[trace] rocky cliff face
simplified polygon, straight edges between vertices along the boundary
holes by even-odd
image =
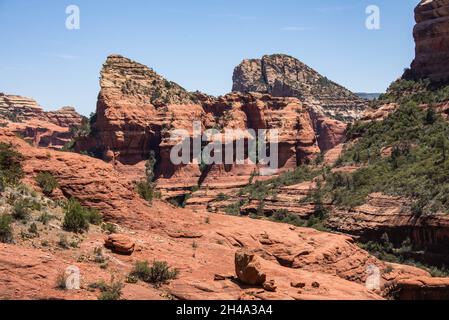
[[[233,91],[246,92],[257,92],[268,93],[274,96],[281,97],[297,97],[309,108],[313,110],[315,114],[324,115],[338,120],[347,121],[351,121],[359,118],[361,113],[367,107],[367,102],[343,87],[331,81],[300,61],[292,57],[285,55],[278,54],[276,55],[265,56],[261,59],[256,59],[244,60],[240,65],[235,68],[233,78]]]
[[[203,130],[213,128],[223,132],[225,128],[246,130],[251,129],[278,129],[280,137],[279,146],[279,161],[281,170],[291,169],[302,163],[309,162],[320,153],[338,144],[344,135],[345,125],[337,121],[328,119],[319,115],[312,117],[298,98],[289,97],[273,97],[269,94],[255,93],[233,93],[217,98],[198,93],[188,92],[175,83],[167,81],[149,68],[121,56],[113,55],[108,58],[101,72],[101,89],[98,100],[96,117],[91,136],[80,141],[77,146],[78,151],[86,150],[106,160],[127,165],[133,165],[147,159],[151,150],[155,151],[158,156],[158,165],[157,169],[160,185],[169,188],[189,188],[201,182],[208,184],[228,184],[246,184],[254,170],[260,170],[255,164],[223,166],[225,165],[210,166],[201,172],[198,165],[173,165],[169,159],[171,150],[175,143],[170,138],[170,131],[174,129],[186,129],[193,139],[193,121],[200,121]],[[213,139],[219,139],[219,135]]]
[[[449,64],[447,63],[449,59],[449,0],[422,0],[415,10],[415,15],[416,25],[414,29],[414,37],[416,44],[416,56],[411,66],[412,76],[420,78],[429,78],[434,81],[445,81],[449,80]]]
[[[71,129],[81,126],[83,118],[73,107],[64,107],[55,111],[45,112],[39,104],[33,99],[15,95],[7,95],[0,92],[0,122],[4,127],[8,127],[16,133],[34,145],[56,149],[60,149],[74,137]]]
[[[32,118],[40,118],[44,116],[44,113],[42,109],[35,100],[28,98],[20,96],[14,95],[7,95],[3,93],[0,93],[0,118],[3,120],[7,120],[15,122],[21,121],[28,120]]]
[[[61,127],[69,127],[73,126],[75,127],[80,125],[82,120],[82,116],[76,112],[76,111],[73,107],[67,106],[55,111],[45,112],[39,104],[33,99],[21,96],[13,95],[7,95],[3,93],[0,93],[0,119],[4,121],[16,122],[24,122],[30,120],[36,120],[47,121]]]

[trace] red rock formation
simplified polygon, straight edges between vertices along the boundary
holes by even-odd
[[[235,299],[250,295],[260,299],[380,299],[379,295],[366,289],[364,285],[367,265],[375,264],[382,270],[388,266],[357,247],[352,239],[345,236],[319,232],[314,230],[252,219],[210,214],[175,208],[159,201],[154,202],[151,208],[138,197],[126,176],[120,175],[112,166],[99,160],[80,155],[32,147],[3,128],[0,132],[0,141],[13,144],[24,156],[25,183],[34,183],[33,177],[42,170],[49,171],[56,177],[65,196],[79,199],[83,205],[94,207],[100,210],[109,221],[118,222],[124,234],[131,234],[137,248],[131,257],[107,252],[115,272],[124,278],[136,260],[161,260],[180,270],[180,276],[160,289],[150,289],[145,284],[125,285],[124,298],[148,297],[153,300],[165,291],[177,298],[188,299]],[[104,237],[94,229],[84,236],[79,248],[72,251],[56,250],[49,248],[35,249],[31,242],[27,248],[15,245],[0,245],[0,295],[4,298],[22,299],[37,298],[96,299],[96,294],[86,290],[86,285],[107,277],[108,272],[89,262],[78,262],[79,257],[87,254],[103,244]],[[258,257],[261,269],[270,281],[274,280],[277,291],[244,287],[233,281],[232,276],[219,277],[215,275],[234,275],[234,257],[237,249],[248,249]],[[54,288],[58,270],[74,264],[80,268],[84,286],[78,291],[59,291]],[[416,273],[393,266],[394,271],[382,280],[383,284],[393,280],[400,275],[402,279],[416,277]],[[306,287],[299,291],[290,283],[303,281]],[[197,244],[193,249],[192,240]],[[208,223],[203,222],[209,217]]]
[[[0,141],[13,144],[22,153],[27,157],[23,168],[26,176],[25,181],[31,185],[35,184],[34,178],[38,173],[43,171],[51,173],[59,182],[60,194],[68,198],[75,197],[85,206],[96,208],[101,211],[107,217],[115,217],[119,222],[121,217],[143,214],[148,205],[135,194],[132,182],[115,170],[112,165],[97,159],[73,153],[53,151],[49,149],[33,147],[24,141],[18,138],[8,129],[0,129]],[[151,223],[151,217],[147,218],[146,223]]]
[[[314,70],[295,58],[286,55],[276,54],[256,59],[244,60],[240,65],[235,68],[233,79],[233,91],[246,92],[257,92],[268,93],[274,96],[281,97],[297,97],[309,108],[318,114],[340,120],[352,121],[359,118],[361,113],[367,106],[367,101],[363,100],[348,90],[324,77]]]
[[[421,78],[429,78],[434,81],[445,81],[449,79],[449,66],[446,61],[449,59],[449,0],[422,0],[415,9],[415,15],[416,25],[414,29],[414,37],[416,45],[416,56],[411,66],[413,76]]]
[[[82,124],[83,118],[80,114],[76,112],[75,108],[68,106],[66,106],[54,111],[45,112],[45,117],[48,122],[52,123],[61,127],[67,128],[78,127]]]
[[[45,112],[39,104],[35,100],[21,96],[11,95],[6,95],[0,92],[0,119],[4,119],[13,122],[22,122],[32,120],[37,120],[46,121],[61,127],[75,127],[80,126],[82,120],[82,116],[76,112],[76,110],[72,107],[62,107],[60,110]]]
[[[235,255],[235,271],[238,278],[242,283],[257,286],[261,286],[265,283],[266,279],[266,274],[261,271],[261,265],[258,258],[253,254],[249,252],[242,250],[238,250]]]
[[[415,246],[426,248],[425,257],[429,263],[447,263],[447,248],[449,244],[449,216],[441,213],[437,214],[417,216],[412,213],[410,207],[410,202],[402,198],[389,196],[378,193],[370,195],[366,203],[350,210],[334,210],[331,214],[327,222],[328,226],[335,230],[359,236],[365,241],[379,239],[384,233],[388,234],[390,241],[397,245],[401,245],[402,241],[408,237],[410,238]]]
[[[390,104],[385,104],[376,109],[369,109],[365,112],[360,120],[364,122],[377,121],[381,121],[387,118],[388,116],[399,108],[399,104],[395,103],[388,103]],[[427,110],[430,106],[437,114],[441,115],[444,119],[449,120],[449,102],[441,102],[443,103],[438,103],[430,105],[424,103],[418,106],[423,110]]]
[[[396,291],[396,295],[397,299],[402,300],[449,300],[449,279],[443,278],[419,277],[415,278],[405,279],[398,280],[394,287]]]
[[[110,56],[104,65],[101,74],[101,89],[98,102],[96,119],[91,137],[79,142],[76,149],[90,151],[108,161],[113,161],[129,165],[133,165],[147,159],[151,150],[155,150],[158,157],[157,173],[159,185],[166,197],[184,193],[186,189],[196,186],[201,182],[207,185],[219,182],[223,184],[228,178],[231,185],[246,184],[252,172],[259,170],[257,165],[218,165],[209,167],[206,172],[200,172],[199,164],[173,165],[169,158],[171,150],[177,141],[170,140],[170,131],[174,129],[186,129],[193,139],[193,121],[200,121],[203,130],[213,128],[221,130],[225,128],[246,130],[251,129],[278,129],[280,134],[279,153],[280,170],[292,169],[300,163],[310,161],[320,152],[310,117],[300,102],[294,98],[274,98],[265,94],[241,94],[235,93],[216,98],[197,93],[190,93],[173,83],[167,81],[147,67],[120,56]],[[334,140],[328,144],[337,143],[330,125],[323,125],[323,137],[331,136]],[[221,135],[216,135],[214,139],[219,139]],[[216,177],[224,177],[220,182]]]
[[[322,154],[332,149],[340,144],[345,140],[346,134],[347,124],[343,122],[324,116],[309,109],[309,113],[314,127],[314,130],[317,136],[317,142]]]
[[[54,149],[61,149],[72,140],[73,134],[68,127],[62,127],[46,121],[32,119],[24,122],[14,123],[15,122],[8,123],[7,127],[11,129],[14,133],[20,136],[33,145],[43,147]]]
[[[12,95],[5,95],[4,93],[0,93],[0,118],[15,122],[38,118],[42,120],[44,117],[44,112],[35,100],[28,98],[20,96]]]
[[[64,107],[56,111],[45,112],[35,100],[19,96],[7,95],[0,93],[0,121],[2,121],[4,127],[9,127],[16,133],[35,145],[55,149],[60,149],[73,138],[73,132],[69,129],[80,127],[83,120],[82,116],[76,112],[74,108],[70,107]]]
[[[105,247],[110,249],[114,252],[119,254],[130,255],[134,252],[135,247],[135,243],[129,238],[126,236],[122,234],[113,234],[108,236],[105,240]]]

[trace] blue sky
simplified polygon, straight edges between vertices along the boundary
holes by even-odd
[[[2,42],[0,53],[0,92],[23,95],[35,98],[48,111],[64,105],[73,105],[82,113],[87,115],[94,110],[99,89],[98,79],[101,65],[109,54],[118,53],[149,66],[164,76],[190,90],[199,90],[216,96],[231,91],[233,69],[242,59],[260,57],[265,54],[286,53],[298,58],[324,75],[354,91],[381,92],[409,66],[414,56],[413,27],[413,9],[419,0],[189,0],[70,0],[43,0],[39,1],[19,0],[0,0],[0,38]],[[65,29],[66,7],[71,4],[79,5],[81,13],[80,31]],[[379,6],[381,15],[381,30],[365,29],[366,7],[373,4]]]

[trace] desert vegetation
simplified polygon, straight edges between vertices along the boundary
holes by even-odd
[[[149,265],[148,261],[137,261],[134,266],[133,270],[131,272],[128,277],[128,282],[135,282],[139,280],[159,286],[166,283],[170,280],[176,279],[179,274],[179,270],[170,268],[166,261],[153,261],[152,266]]]
[[[64,207],[65,213],[63,225],[64,230],[73,232],[77,233],[81,233],[89,230],[89,224],[99,225],[102,221],[102,217],[100,213],[96,210],[83,207],[77,200],[72,198],[73,199],[68,200]]]
[[[410,198],[414,203],[412,207],[416,214],[430,213],[440,211],[449,212],[449,201],[447,195],[449,188],[449,162],[447,157],[449,148],[449,124],[431,111],[424,111],[418,108],[415,102],[408,102],[382,122],[358,123],[351,127],[348,133],[348,138],[359,137],[356,144],[345,151],[339,161],[340,165],[357,164],[363,166],[358,170],[352,173],[335,173],[326,175],[325,189],[335,204],[344,207],[351,207],[362,204],[369,193],[378,192]]]

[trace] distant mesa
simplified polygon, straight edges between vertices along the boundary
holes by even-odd
[[[378,99],[381,95],[383,93],[372,93],[358,92],[360,93],[355,93],[358,97],[367,100],[372,101]]]
[[[41,106],[33,99],[17,95],[9,95],[4,93],[0,93],[0,125],[4,127],[9,127],[13,132],[22,137],[33,145],[55,149],[61,149],[73,139],[73,128],[80,127],[83,120],[82,116],[76,112],[75,108],[68,106],[63,107],[58,110],[54,111],[45,112]]]

